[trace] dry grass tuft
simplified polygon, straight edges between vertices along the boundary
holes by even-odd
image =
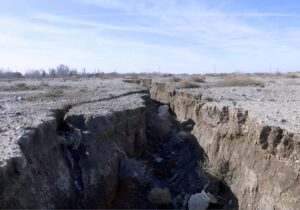
[[[14,85],[16,91],[17,90],[25,90],[29,89],[29,88],[26,83],[17,83]]]
[[[84,86],[86,87],[81,87],[79,90],[79,92],[84,92],[82,93],[87,92],[88,92],[88,87]]]
[[[137,79],[124,79],[121,81],[128,83],[133,83],[138,84],[141,82]]]
[[[6,85],[2,86],[0,86],[0,91],[23,91],[34,90],[39,89],[39,86],[31,85],[30,86],[25,83],[15,83],[15,84],[7,86]]]
[[[204,83],[206,79],[206,77],[204,76],[191,76],[190,79],[191,81],[199,83]]]
[[[300,73],[294,72],[289,72],[286,74],[286,78],[290,78],[295,79],[296,78],[300,78]]]
[[[63,95],[64,91],[60,89],[55,88],[51,88],[47,90],[46,90],[44,94],[42,95],[45,97],[59,97]]]
[[[151,190],[148,195],[148,199],[151,203],[156,204],[168,204],[172,201],[171,194],[168,188],[160,188],[156,187],[152,189]]]
[[[172,76],[169,78],[170,82],[176,82],[176,83],[182,80],[180,77]]]
[[[195,88],[199,87],[199,85],[186,79],[184,79],[180,81],[178,85],[179,88]]]
[[[223,80],[219,82],[219,86],[255,86],[262,86],[264,83],[254,78],[249,75],[238,73],[231,73],[233,74],[228,74],[224,76]]]
[[[39,86],[44,87],[49,87],[49,83],[45,82],[46,81],[41,81],[39,85]]]

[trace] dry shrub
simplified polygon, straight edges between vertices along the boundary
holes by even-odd
[[[87,92],[88,90],[88,88],[87,87],[83,87],[79,89],[79,92]]]
[[[173,76],[168,79],[172,82],[178,82],[182,80],[180,77]]]
[[[41,81],[39,85],[42,87],[49,87],[49,83],[45,82],[46,81]]]
[[[262,86],[263,84],[264,83],[254,78],[249,75],[238,73],[231,73],[233,74],[228,74],[224,76],[223,80],[220,82],[219,83],[220,86]]]
[[[156,187],[152,189],[151,190],[148,195],[148,199],[151,203],[156,204],[169,204],[172,200],[170,192],[168,188],[160,188]]]
[[[125,79],[127,79],[136,80],[140,78],[136,75],[131,75],[133,76],[126,76]]]
[[[18,83],[11,85],[7,86],[5,85],[0,87],[0,91],[20,91],[35,90],[39,88],[39,86],[30,85],[30,86],[25,83]]]
[[[132,83],[139,84],[140,81],[137,79],[124,79],[121,81],[128,83]]]
[[[201,83],[205,82],[206,78],[205,76],[192,76],[191,75],[190,80],[194,82]]]
[[[51,88],[47,90],[46,90],[43,96],[48,97],[59,97],[63,95],[64,91],[60,89],[55,88]]]
[[[18,90],[25,90],[29,89],[29,88],[26,83],[16,83],[15,85],[15,89]]]
[[[289,72],[286,74],[286,78],[290,78],[295,79],[296,78],[300,78],[300,74],[296,72]]]
[[[184,79],[180,81],[178,87],[183,88],[195,88],[199,87],[199,85],[194,83],[195,82],[190,81],[186,79]]]

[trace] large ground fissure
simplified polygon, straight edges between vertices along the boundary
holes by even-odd
[[[229,188],[225,183],[210,175],[205,169],[208,160],[204,150],[199,145],[196,138],[191,133],[194,123],[191,119],[182,123],[176,120],[176,116],[167,106],[151,100],[147,100],[147,106],[146,121],[147,143],[146,147],[142,154],[134,159],[126,159],[120,162],[120,183],[119,190],[114,203],[114,208],[173,208],[188,208],[195,204],[197,208],[201,207],[200,200],[203,199],[203,207],[207,206],[204,201],[207,202],[208,208],[238,208],[238,201]],[[199,195],[198,201],[193,203],[191,198],[193,196]]]
[[[204,150],[200,146],[195,137],[191,133],[195,123],[191,120],[182,122],[177,121],[176,116],[169,108],[169,106],[157,102],[146,97],[145,124],[146,128],[145,133],[147,140],[142,152],[138,155],[128,157],[125,152],[119,159],[118,172],[118,183],[117,188],[111,203],[104,207],[113,208],[187,208],[192,205],[197,207],[218,208],[238,208],[238,203],[236,198],[224,182],[210,175],[205,169],[208,160]],[[85,197],[84,193],[89,194],[88,189],[84,190],[82,174],[84,169],[84,161],[87,152],[82,141],[82,132],[87,132],[79,117],[73,124],[64,122],[60,127],[59,134],[68,144],[60,145],[66,159],[65,160],[69,168],[73,183],[78,207],[83,208],[86,206],[84,201]],[[89,205],[89,207],[98,208],[104,206],[97,206]],[[193,195],[195,201],[191,200]]]

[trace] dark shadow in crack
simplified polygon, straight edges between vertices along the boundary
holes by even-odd
[[[119,190],[114,203],[114,208],[147,208],[170,209],[187,208],[189,198],[194,194],[203,192],[211,194],[217,202],[210,202],[208,209],[238,209],[238,200],[226,183],[212,176],[206,172],[203,166],[208,160],[205,152],[191,132],[195,124],[192,120],[188,120],[182,123],[176,120],[176,116],[172,112],[167,105],[160,104],[150,99],[146,100],[147,108],[146,118],[147,134],[147,145],[142,155],[135,159],[120,162],[120,181]]]

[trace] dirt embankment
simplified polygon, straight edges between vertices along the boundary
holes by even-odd
[[[140,94],[133,94],[118,98],[108,99],[101,102],[94,102],[61,109],[53,110],[51,115],[35,128],[26,131],[19,139],[18,143],[22,152],[20,156],[12,159],[1,167],[0,182],[1,189],[0,194],[0,208],[103,208],[110,207],[118,188],[118,177],[119,161],[127,156],[133,157],[142,152],[146,142],[145,129],[145,107]],[[118,104],[114,109],[112,104]],[[110,105],[110,110],[105,108]]]
[[[299,171],[300,149],[300,134],[291,132],[280,127],[261,125],[255,118],[250,116],[247,110],[238,107],[222,106],[215,103],[211,103],[206,98],[199,95],[174,89],[166,84],[160,83],[151,83],[150,90],[151,97],[155,100],[168,104],[179,120],[184,121],[190,119],[195,123],[192,133],[194,134],[197,140],[208,156],[209,163],[208,169],[213,175],[221,178],[226,182],[238,199],[240,209],[297,209],[300,205],[300,192]]]

